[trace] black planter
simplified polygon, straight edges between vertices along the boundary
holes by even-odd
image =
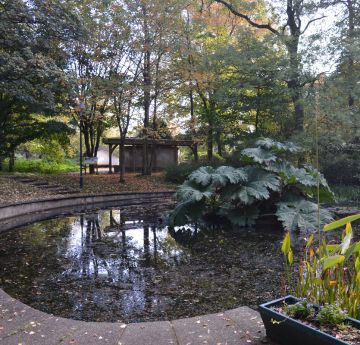
[[[286,297],[263,304],[259,306],[259,310],[266,329],[266,333],[269,338],[280,345],[342,345],[349,344],[319,330],[310,327],[294,319],[279,313],[270,308],[280,306],[285,302],[287,304],[293,304],[300,300],[293,296],[286,296]],[[347,318],[345,322],[355,327],[360,329],[360,322],[352,318]]]

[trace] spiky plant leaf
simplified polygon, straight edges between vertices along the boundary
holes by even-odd
[[[203,166],[205,167],[201,167],[190,174],[189,179],[190,181],[195,182],[195,183],[205,187],[209,185],[212,181],[212,175],[215,171],[215,169],[209,166]]]
[[[244,168],[248,176],[248,180],[241,185],[238,189],[233,192],[231,199],[236,200],[238,199],[246,205],[250,205],[256,201],[261,200],[265,200],[270,198],[270,191],[278,191],[280,187],[280,179],[275,175],[265,171],[259,168],[253,167]]]
[[[176,193],[176,197],[180,202],[187,201],[195,202],[203,200],[203,198],[210,198],[213,194],[214,191],[212,190],[211,186],[206,187],[202,187],[195,184],[194,182],[190,181],[186,181],[181,185],[179,186]]]
[[[254,162],[261,164],[269,164],[269,163],[277,161],[277,156],[269,150],[261,148],[262,147],[258,147],[256,148],[249,148],[242,150],[241,154],[244,156],[251,158]]]
[[[318,178],[319,180],[320,202],[330,202],[334,200],[334,194],[330,189],[325,179],[322,174],[312,167],[306,166],[303,168],[297,168],[288,162],[282,161],[280,162],[276,162],[265,168],[270,171],[275,172],[280,176],[286,185],[296,185],[307,197],[312,198],[316,198],[317,196]]]
[[[320,185],[321,186],[330,190],[329,186],[323,174],[320,173],[317,169],[310,165],[305,165],[304,168],[307,172],[308,173],[313,176],[316,180],[319,179]]]
[[[269,138],[264,138],[256,141],[256,145],[269,150],[271,149],[276,151],[279,152],[284,152],[295,153],[300,152],[300,148],[293,143],[291,142],[287,142],[283,143],[275,141]]]
[[[302,199],[294,200],[281,202],[277,203],[277,210],[276,215],[280,222],[281,221],[285,229],[291,231],[299,229],[299,228],[309,230],[316,230],[317,221],[318,217],[318,207],[315,203]],[[330,213],[326,210],[321,209],[320,212],[320,226],[329,222],[333,219]]]
[[[279,191],[281,184],[279,177],[264,170],[256,167],[247,167],[243,169],[246,171],[248,178],[248,182],[253,186],[261,185],[273,191]]]
[[[246,180],[247,178],[246,172],[240,168],[235,168],[228,166],[222,166],[216,169],[209,167],[202,167],[193,172],[189,177],[190,181],[201,186],[206,187],[211,185],[215,188],[224,186],[229,183],[231,184],[235,184]]]
[[[217,185],[224,186],[229,182],[231,184],[235,184],[246,181],[247,179],[247,175],[245,170],[240,168],[236,168],[228,166],[221,166],[215,170],[215,172],[212,177],[213,182]]]
[[[267,170],[278,173],[278,174],[283,180],[285,184],[295,185],[296,183],[311,187],[313,186],[317,186],[317,182],[316,178],[309,173],[303,168],[298,168],[294,167],[291,163],[283,161],[279,161],[274,163],[267,167]]]

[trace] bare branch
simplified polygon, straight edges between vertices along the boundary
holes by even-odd
[[[320,20],[327,17],[328,16],[323,15],[323,16],[316,18],[313,19],[308,22],[304,29],[301,33],[302,34],[304,34],[311,24],[316,21]]]
[[[270,25],[271,24],[261,24],[253,21],[249,16],[242,13],[237,10],[230,4],[224,0],[216,0],[214,1],[223,4],[230,12],[234,14],[234,15],[246,20],[251,26],[261,29],[265,29],[270,31],[278,36],[281,36],[281,33]]]

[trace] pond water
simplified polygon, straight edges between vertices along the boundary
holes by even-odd
[[[166,320],[220,311],[244,305],[255,307],[260,303],[281,295],[282,263],[280,252],[282,233],[251,231],[223,232],[197,229],[191,226],[170,230],[166,227],[162,217],[167,205],[158,205],[154,207],[135,206],[118,209],[99,210],[44,221],[10,231],[0,235],[0,286],[12,296],[37,309],[63,317],[89,321],[134,322],[154,320]]]

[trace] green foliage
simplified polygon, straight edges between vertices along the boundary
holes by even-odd
[[[309,201],[302,199],[304,200],[299,200],[285,201],[277,203],[277,210],[276,215],[283,224],[284,228],[289,230],[298,228],[307,229],[312,231],[316,230],[317,226],[318,206],[314,203]],[[332,220],[332,215],[326,210],[321,210],[321,218],[323,223],[328,222]]]
[[[358,203],[360,202],[360,187],[357,185],[332,185],[331,187],[334,192],[337,202],[349,204],[349,202]]]
[[[166,168],[165,173],[165,180],[172,183],[177,184],[182,184],[190,175],[190,174],[204,165],[204,162],[186,162],[175,165],[171,165]],[[215,167],[220,165],[220,163],[214,162],[213,162],[211,166]]]
[[[314,316],[315,315],[315,311],[314,307],[303,300],[296,303],[295,304],[285,305],[284,309],[287,315],[294,318],[301,319],[305,319],[310,316]]]
[[[300,147],[291,142],[282,143],[280,142],[274,141],[273,139],[269,138],[263,138],[265,139],[261,139],[256,142],[258,146],[269,150],[272,150],[279,154],[280,153],[297,153],[301,151]]]
[[[243,150],[241,157],[244,166],[237,168],[229,166],[223,166],[215,168],[209,166],[201,167],[190,174],[187,180],[179,186],[176,195],[179,202],[170,219],[170,225],[182,225],[190,221],[197,221],[201,218],[214,217],[238,226],[245,226],[254,225],[263,211],[272,212],[277,209],[273,215],[279,219],[286,230],[295,230],[302,227],[313,231],[316,227],[318,222],[317,205],[308,199],[314,196],[315,189],[319,183],[322,197],[330,200],[333,196],[324,178],[316,170],[309,166],[297,168],[285,159],[286,154],[292,154],[300,149],[291,143],[282,144],[268,139],[261,139],[256,143],[258,147]],[[320,211],[320,222],[324,224],[332,219],[330,214],[325,211]]]
[[[337,304],[326,304],[325,306],[321,307],[319,313],[317,314],[317,318],[319,321],[321,325],[337,326],[338,325],[344,322],[347,316],[347,312],[346,314]]]
[[[48,133],[58,132],[66,126],[62,123],[54,121],[45,121],[37,114],[50,115],[64,110],[65,95],[69,92],[69,79],[65,72],[64,67],[66,58],[65,47],[67,42],[75,38],[81,30],[81,26],[76,16],[70,13],[62,1],[30,1],[14,0],[14,1],[1,1],[0,18],[0,80],[0,165],[2,160],[12,154],[18,145]]]
[[[341,310],[346,310],[350,316],[355,318],[360,319],[360,310],[359,306],[360,298],[360,242],[352,243],[353,237],[353,233],[351,222],[359,219],[360,215],[355,215],[332,222],[324,227],[324,231],[334,230],[347,224],[342,234],[341,239],[337,243],[333,236],[331,244],[329,244],[326,238],[327,232],[323,234],[319,232],[319,237],[317,247],[314,246],[315,242],[314,235],[311,235],[306,244],[304,254],[301,259],[298,271],[299,274],[297,284],[296,292],[297,296],[306,299],[307,302],[321,305],[325,305],[319,313],[319,321],[323,324],[335,325],[344,320],[345,314]],[[284,238],[283,246],[287,251],[291,251],[290,238],[288,234]],[[292,265],[285,255],[285,274],[289,276],[289,268]]]
[[[73,162],[69,160],[62,163],[58,163],[44,160],[34,160],[16,159],[14,168],[14,172],[29,173],[52,174],[78,171],[79,169],[78,165]],[[4,170],[7,168],[5,163]]]

